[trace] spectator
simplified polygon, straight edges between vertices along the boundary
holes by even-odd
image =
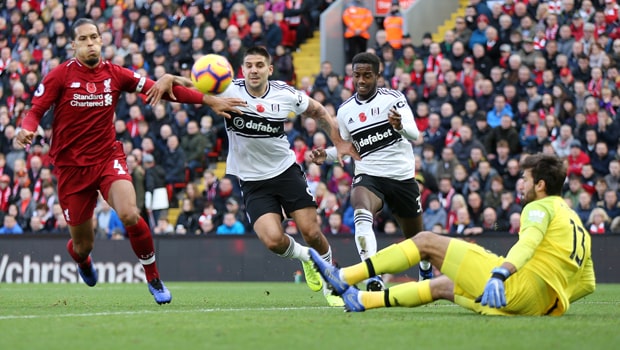
[[[523,150],[529,150],[530,147],[536,147],[532,145],[537,141],[537,130],[539,126],[541,118],[538,113],[530,108],[528,108],[527,120],[522,124],[520,129],[519,136],[520,144]]]
[[[352,234],[351,228],[345,224],[343,222],[342,214],[338,211],[331,213],[328,219],[328,225],[323,229],[323,233],[327,236],[333,235],[348,234]]]
[[[151,225],[154,226],[162,215],[166,215],[166,212],[169,207],[169,200],[166,186],[165,175],[165,171],[161,166],[156,164],[153,155],[146,153],[142,157],[143,166],[145,170],[145,207],[149,215]]]
[[[508,161],[507,168],[507,172],[503,175],[504,185],[505,189],[509,191],[515,191],[517,182],[521,176],[521,172],[519,170],[519,160],[512,158]]]
[[[590,215],[595,207],[592,202],[592,198],[591,194],[586,191],[584,191],[579,194],[578,202],[576,206],[575,205],[575,210],[582,222],[582,223],[586,223],[589,221]]]
[[[447,215],[446,211],[442,206],[439,199],[436,195],[430,195],[427,200],[426,208],[423,212],[423,221],[425,230],[432,230],[433,226],[437,224],[445,225],[447,221]]]
[[[577,141],[573,136],[572,132],[572,128],[568,125],[565,124],[560,127],[560,134],[558,138],[554,141],[552,143],[553,148],[558,157],[562,158],[566,158],[570,153],[570,148],[573,143],[573,141]],[[580,148],[580,142],[578,146]]]
[[[484,149],[484,145],[477,140],[473,139],[473,133],[471,127],[468,125],[462,125],[459,132],[460,136],[459,139],[455,143],[453,147],[454,153],[459,162],[464,165],[468,165],[468,161],[471,153],[471,149],[475,147],[482,149]]]
[[[157,224],[153,229],[153,234],[158,235],[162,235],[173,234],[174,232],[174,227],[170,224],[168,220],[167,215],[161,215],[157,220]]]
[[[7,212],[10,203],[11,197],[11,178],[5,174],[0,177],[0,212]]]
[[[456,41],[463,43],[469,43],[472,32],[467,26],[467,24],[464,17],[460,16],[458,16],[455,20],[455,26],[453,30]]]
[[[489,206],[484,209],[482,216],[482,221],[480,225],[484,234],[488,233],[501,232],[506,229],[499,227],[497,220],[497,215],[496,210],[492,207]]]
[[[582,174],[581,179],[584,190],[591,194],[594,194],[595,190],[595,185],[597,178],[597,177],[593,169],[592,164],[584,164],[582,167]]]
[[[211,235],[216,233],[216,227],[213,223],[212,219],[202,216],[201,215],[199,219],[200,231],[195,234],[200,235]]]
[[[436,177],[438,179],[447,178],[451,180],[454,170],[458,164],[460,164],[458,160],[455,156],[454,150],[449,147],[444,147],[441,152],[441,158],[438,162]]]
[[[580,176],[582,175],[581,170],[584,164],[590,164],[590,158],[581,148],[581,144],[578,140],[574,140],[571,144],[569,154],[567,157],[567,161],[568,165],[567,170],[567,175],[569,176],[573,174]]]
[[[608,167],[608,173],[603,176],[609,190],[618,191],[620,188],[620,161],[616,160],[610,160]]]
[[[188,235],[196,234],[200,231],[199,227],[198,216],[195,212],[194,207],[192,200],[188,198],[183,198],[181,206],[181,212],[177,218],[174,233],[183,235],[190,234]]]
[[[609,216],[603,208],[594,208],[591,212],[587,221],[586,222],[586,226],[591,234],[596,235],[609,233],[611,231],[610,228],[611,221]]]
[[[266,46],[271,55],[275,55],[277,46],[282,42],[283,35],[282,30],[275,20],[275,14],[271,11],[266,11],[263,15],[262,19],[264,26],[264,33]]]
[[[580,175],[573,174],[568,176],[568,188],[563,194],[563,198],[569,199],[573,209],[577,206],[579,198],[580,193],[584,191],[582,185]]]
[[[510,216],[514,213],[520,213],[522,208],[519,204],[515,203],[514,195],[512,191],[504,191],[501,196],[500,205],[497,210],[498,224],[502,226],[508,228],[510,225]]]
[[[47,233],[48,231],[44,225],[44,223],[41,219],[41,218],[36,216],[32,216],[29,221],[29,232],[34,233]]]
[[[205,201],[213,202],[217,196],[219,185],[219,180],[212,169],[206,169],[203,175],[203,190],[202,195]]]
[[[181,146],[190,175],[189,181],[192,181],[203,174],[198,174],[198,169],[204,169],[206,162],[206,155],[209,149],[213,148],[213,144],[209,144],[210,141],[207,136],[201,133],[197,121],[190,120],[187,124],[187,134],[181,137]]]
[[[480,191],[469,191],[467,195],[467,199],[468,209],[471,220],[475,226],[480,226],[482,222],[482,216],[484,208],[484,204]]]
[[[18,209],[19,214],[16,218],[20,227],[27,229],[30,218],[36,213],[36,203],[32,197],[32,193],[29,187],[22,187],[19,191],[19,197],[15,203]]]
[[[167,184],[179,183],[186,182],[185,171],[186,156],[179,144],[179,138],[175,135],[171,135],[166,139],[167,147],[162,165],[165,172],[165,179]]]
[[[218,181],[218,188],[213,202],[217,211],[222,213],[226,212],[226,202],[229,198],[233,198],[238,201],[238,198],[241,198],[240,193],[236,191],[231,177],[226,176]]]
[[[3,226],[0,229],[0,234],[20,234],[24,233],[22,228],[18,223],[15,216],[8,214],[4,216]]]
[[[314,78],[314,82],[313,86],[312,91],[323,90],[327,88],[327,77],[333,73],[333,68],[332,63],[328,61],[321,62],[321,68],[319,73]]]
[[[421,129],[418,121],[421,119],[420,116],[416,114],[416,121],[418,125],[418,129],[422,130],[422,137],[424,144],[433,147],[435,153],[440,154],[443,152],[445,140],[447,135],[447,131],[441,126],[441,121],[439,115],[434,113],[423,119],[428,119],[428,127]]]
[[[466,207],[462,207],[457,210],[457,214],[455,222],[450,226],[449,233],[452,235],[465,235],[465,236],[482,234],[482,227],[476,227],[470,218],[469,213]]]
[[[295,84],[295,74],[293,62],[293,59],[290,53],[285,47],[281,45],[277,45],[274,50],[273,56],[272,56],[274,68],[274,75],[271,79],[278,80],[282,80],[290,84]]]
[[[508,233],[511,234],[519,234],[520,229],[520,225],[521,215],[519,212],[515,212],[510,215]]]
[[[233,213],[238,221],[243,224],[247,232],[249,232],[253,229],[247,218],[247,215],[245,211],[241,206],[240,202],[234,198],[230,198],[226,200],[226,213]]]
[[[364,6],[360,0],[351,0],[341,16],[345,26],[344,38],[347,46],[345,51],[346,55],[346,62],[351,62],[353,57],[360,52],[365,52],[367,47],[367,42],[370,37],[368,31],[373,21],[372,12]]]
[[[489,152],[489,158],[492,159],[496,156],[495,151],[500,140],[503,140],[507,142],[509,146],[509,154],[512,156],[519,154],[521,151],[521,145],[519,139],[519,133],[513,125],[512,117],[506,113],[501,116],[500,124],[496,127],[494,127],[489,135],[486,139],[485,149]]]
[[[140,210],[140,214],[144,217],[146,217],[145,198],[146,194],[145,185],[145,171],[143,167],[138,162],[136,156],[133,154],[129,154],[126,159],[127,167],[129,174],[131,175],[132,181],[136,195],[136,207]]]
[[[111,208],[107,201],[100,197],[99,202],[99,208],[96,212],[97,222],[98,227],[102,228],[107,238],[110,239],[112,238],[113,234],[118,233],[123,234],[121,235],[126,236],[126,230],[118,215],[115,210]]]
[[[234,213],[225,213],[223,219],[223,223],[217,227],[216,234],[221,235],[243,235],[245,232],[245,228],[242,223],[238,221]]]
[[[502,95],[497,95],[494,99],[494,103],[493,107],[487,114],[487,120],[490,127],[494,128],[500,125],[502,116],[507,115],[512,120],[514,115],[512,109],[510,105],[506,103],[506,98]]]
[[[464,195],[466,194],[468,183],[468,176],[469,174],[466,167],[461,164],[459,164],[455,167],[453,175],[452,186],[457,193]]]

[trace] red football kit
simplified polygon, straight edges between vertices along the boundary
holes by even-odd
[[[113,181],[123,179],[131,181],[131,177],[128,173],[122,144],[115,140],[114,115],[121,92],[131,92],[144,93],[154,86],[155,82],[118,65],[103,61],[94,69],[87,67],[74,58],[63,63],[49,73],[37,88],[32,101],[32,107],[21,124],[23,129],[35,131],[44,113],[54,104],[53,132],[49,154],[55,167],[58,183],[59,200],[64,212],[65,218],[70,225],[78,225],[91,218],[97,199],[97,189],[107,199],[109,189]],[[202,104],[203,93],[180,86],[174,86],[173,91],[179,103]]]

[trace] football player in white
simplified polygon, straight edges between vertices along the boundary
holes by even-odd
[[[373,216],[382,209],[384,203],[388,205],[397,221],[405,237],[410,238],[423,230],[420,190],[416,181],[413,148],[409,140],[416,140],[420,135],[411,110],[404,95],[400,91],[377,87],[377,81],[380,75],[380,60],[376,55],[369,53],[360,53],[353,58],[353,82],[357,92],[341,105],[337,113],[340,134],[343,140],[352,142],[362,159],[355,162],[355,174],[351,196],[351,204],[354,210],[355,240],[361,259],[365,260],[377,252],[377,243],[373,227]],[[336,160],[336,149],[314,149],[312,156],[314,163],[321,164],[326,160]],[[432,267],[429,262],[423,260],[420,264],[420,280],[432,278]],[[383,290],[385,287],[379,275],[366,281],[367,290]]]

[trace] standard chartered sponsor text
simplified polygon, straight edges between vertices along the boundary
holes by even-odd
[[[86,95],[77,93],[75,93],[72,100],[70,102],[71,107],[104,107],[111,106],[113,98],[111,94],[90,94]]]
[[[50,261],[33,261],[30,255],[24,255],[17,259],[11,259],[10,254],[3,254],[0,259],[0,282],[9,283],[74,283],[81,282],[77,270],[76,264],[72,261],[62,259],[61,255],[54,255]],[[116,263],[100,261],[94,263],[99,273],[99,282],[114,283],[143,282],[145,278],[144,272],[140,263],[120,262]]]

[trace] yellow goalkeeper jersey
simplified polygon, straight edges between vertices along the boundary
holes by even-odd
[[[578,299],[593,292],[595,287],[595,280],[593,264],[591,258],[591,238],[578,216],[566,203],[560,196],[551,196],[528,203],[523,209],[521,217],[521,225],[518,242],[512,247],[505,260],[515,265],[518,270],[526,270],[539,276],[557,293],[558,299],[557,312],[563,313],[568,309],[570,302]]]

